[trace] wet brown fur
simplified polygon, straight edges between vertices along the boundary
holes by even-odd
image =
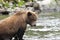
[[[26,20],[29,20],[27,14],[29,11],[19,11],[19,12],[17,12],[13,15],[0,21],[0,40],[2,38],[2,39],[9,38],[13,37],[14,35],[19,30],[19,28],[22,28],[24,30],[26,29],[26,26],[27,26]],[[37,18],[37,15],[32,12],[32,14],[34,15],[29,18],[32,18],[33,19],[33,18],[36,19]],[[32,18],[32,17],[34,17]],[[32,21],[32,20],[31,21]]]

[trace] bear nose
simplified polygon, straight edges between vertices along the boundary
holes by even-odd
[[[36,26],[35,24],[34,26]]]
[[[36,25],[31,25],[32,27],[37,25],[35,24]]]
[[[37,24],[33,25],[33,26],[37,26],[35,25]]]

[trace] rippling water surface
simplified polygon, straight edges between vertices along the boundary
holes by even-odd
[[[35,27],[27,27],[27,29],[23,38],[26,40],[60,40],[60,13],[41,13],[40,12],[39,17],[37,21],[37,26]]]

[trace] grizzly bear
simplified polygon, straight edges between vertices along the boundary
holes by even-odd
[[[22,38],[26,29],[27,25],[28,24],[32,26],[36,26],[37,14],[35,12],[29,11],[25,10],[27,11],[23,10],[21,11],[16,12],[14,15],[13,15],[0,21],[0,40],[12,40],[12,37],[16,37],[15,38],[18,37],[19,39],[20,40],[24,40]],[[16,35],[17,35],[18,36],[16,36]]]

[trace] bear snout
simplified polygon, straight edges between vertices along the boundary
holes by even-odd
[[[34,24],[31,24],[31,26],[36,26],[36,23],[32,23]]]
[[[35,25],[37,24],[33,25],[33,26],[37,26]]]

